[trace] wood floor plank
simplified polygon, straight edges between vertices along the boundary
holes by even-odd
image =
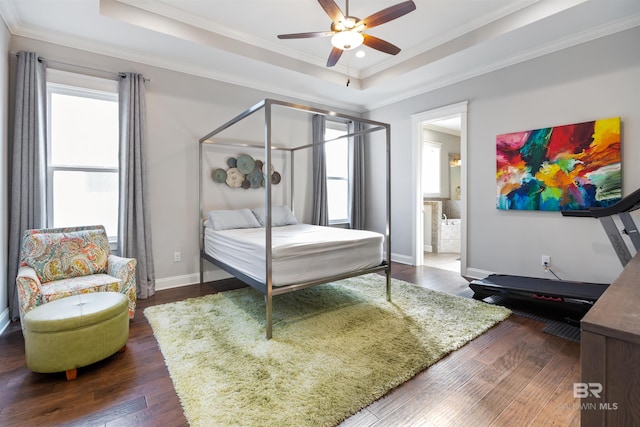
[[[439,404],[443,396],[447,395],[468,381],[484,369],[484,365],[479,364],[471,359],[455,369],[437,373],[420,379],[420,390],[415,394],[398,406],[399,399],[395,400],[393,406],[388,405],[378,406],[375,401],[369,408],[380,420],[377,425],[383,426],[396,425],[402,426],[411,425],[423,419],[426,414]],[[397,396],[405,392],[400,388],[395,394]]]
[[[567,426],[573,423],[574,418],[579,415],[580,400],[573,397],[573,384],[580,381],[580,365],[579,360],[576,360],[574,365],[571,370],[558,384],[553,390],[549,390],[551,393],[551,397],[542,410],[530,423],[530,427],[544,427],[552,425],[557,426]]]
[[[428,423],[433,423],[440,426],[455,424],[457,418],[461,416],[467,409],[483,399],[495,386],[497,381],[492,381],[503,376],[496,372],[492,375],[481,375],[496,369],[490,366],[486,366],[481,374],[475,376],[442,399],[434,408],[422,416],[414,425],[419,426]]]
[[[509,362],[505,360],[505,354],[509,354],[512,359],[517,355],[513,353],[514,347],[514,343],[520,343],[524,346],[530,340],[535,340],[535,343],[539,344],[543,342],[544,337],[538,337],[538,334],[534,334],[530,333],[530,326],[533,321],[512,315],[509,320],[513,327],[508,332],[500,341],[491,346],[490,350],[481,352],[476,359],[488,365],[492,365],[500,359],[503,364]]]
[[[575,415],[572,418],[568,425],[568,427],[580,427],[580,411],[576,411]]]
[[[121,417],[113,417],[105,423],[105,426],[114,427],[142,426],[145,425],[156,426],[159,419],[162,420],[162,425],[173,426],[188,426],[188,423],[181,408],[177,408],[171,405],[165,405],[165,401],[157,396],[154,403],[148,402],[148,406],[142,409],[142,410],[125,414]],[[172,396],[166,396],[168,401],[172,400]]]
[[[128,414],[135,413],[145,410],[147,407],[147,402],[143,395],[138,397],[115,405],[98,412],[94,412],[74,422],[66,424],[66,427],[80,427],[88,425],[103,425],[112,420],[120,418]],[[64,423],[64,418],[63,417],[60,421],[55,424]]]
[[[341,427],[355,427],[372,426],[380,420],[374,415],[366,407],[364,409],[355,414],[338,425]]]
[[[575,365],[575,359],[580,355],[573,351],[569,354],[559,351],[553,357],[514,400],[496,419],[492,424],[497,426],[508,425],[525,425],[528,421],[536,418],[544,409],[549,402],[551,397],[549,390],[552,390],[565,380],[566,376],[570,374]],[[565,342],[557,340],[560,349],[565,347]],[[575,348],[575,346],[566,346],[568,347]]]
[[[553,389],[569,375],[575,367],[576,361],[580,355],[579,347],[569,343],[568,341],[561,341],[552,359],[532,381],[531,385],[547,390]]]
[[[547,391],[529,383],[503,411],[498,416],[491,424],[494,426],[518,426],[525,425],[531,419],[538,415],[549,399]]]
[[[508,375],[504,376],[483,399],[475,404],[456,421],[461,425],[490,425],[513,401],[524,389],[531,380],[543,367],[540,360],[535,353],[535,345],[529,342],[517,342],[504,356],[496,360],[493,366],[499,370],[508,371]]]

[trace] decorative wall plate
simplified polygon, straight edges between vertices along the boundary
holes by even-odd
[[[212,171],[212,178],[214,182],[219,183],[223,183],[226,181],[227,175],[226,171],[223,169],[219,168]]]
[[[233,188],[238,188],[241,186],[243,181],[245,180],[245,176],[236,168],[230,168],[227,172],[227,177],[226,181],[227,185]]]
[[[252,172],[254,170],[255,164],[254,160],[251,156],[247,155],[240,155],[237,159],[237,167],[240,172],[244,174],[248,174]]]
[[[250,174],[247,175],[247,179],[251,184],[251,188],[257,188],[261,187],[264,180],[264,178],[262,172],[253,170]]]
[[[230,168],[234,168],[237,166],[237,162],[236,158],[232,157],[227,159],[227,166]]]
[[[279,184],[281,180],[281,175],[277,172],[273,172],[271,176],[271,183],[275,185]]]

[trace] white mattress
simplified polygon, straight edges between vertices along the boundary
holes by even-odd
[[[356,230],[316,226],[305,224],[297,224],[272,228],[272,282],[274,286],[280,286],[328,277],[330,276],[377,266],[381,264],[384,238],[382,234],[364,230]],[[265,228],[254,228],[217,231],[205,227],[204,245],[206,254],[229,265],[255,279],[264,283],[266,274],[265,259]]]

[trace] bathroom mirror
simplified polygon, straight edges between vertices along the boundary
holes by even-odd
[[[461,200],[461,159],[460,154],[456,153],[449,153],[449,172],[450,194],[450,200]]]

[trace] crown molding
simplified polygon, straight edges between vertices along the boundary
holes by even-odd
[[[111,57],[177,72],[245,87],[261,91],[269,92],[326,106],[327,99],[318,97],[310,96],[300,92],[286,89],[281,86],[271,85],[262,80],[241,78],[234,74],[217,72],[208,67],[191,66],[181,62],[171,61],[159,56],[149,55],[145,53],[119,47],[111,47],[106,45],[45,31],[24,26],[14,29],[11,35],[27,38],[58,45],[91,53]],[[360,113],[365,111],[363,106],[356,103],[345,103],[338,100],[332,100],[332,106]],[[54,61],[56,58],[46,58]]]
[[[584,31],[580,33],[533,48],[483,66],[472,68],[456,73],[449,74],[445,77],[420,86],[410,91],[403,92],[399,96],[387,98],[383,102],[367,105],[368,110],[380,108],[403,100],[439,89],[467,80],[543,56],[623,31],[640,26],[640,14],[636,14]]]
[[[422,54],[477,30],[488,25],[540,2],[542,0],[523,0],[517,1],[513,0],[509,5],[467,22],[463,25],[454,28],[429,41],[429,43],[402,50],[402,56],[391,57],[387,60],[370,67],[362,72],[360,78],[364,80],[369,77],[376,75],[390,68],[398,65],[418,55]],[[401,59],[403,57],[408,59]]]

